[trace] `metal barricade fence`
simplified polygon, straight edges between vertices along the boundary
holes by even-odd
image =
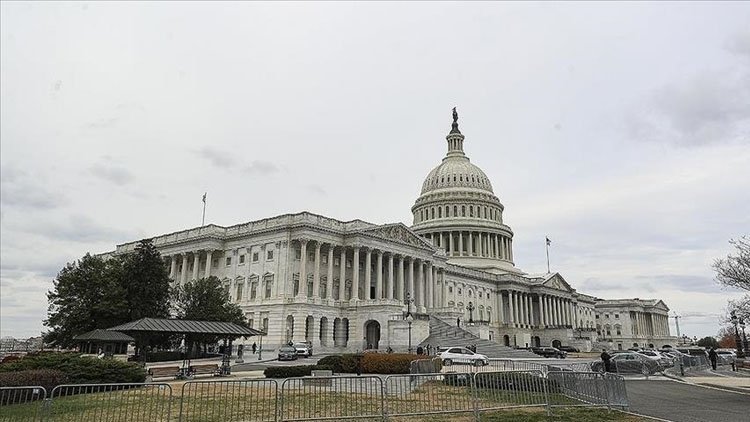
[[[425,359],[415,360],[410,362],[410,374],[424,374],[439,373],[442,368],[442,359],[438,358],[433,358],[431,359]]]
[[[170,419],[172,402],[172,389],[170,385],[165,383],[132,383],[128,384],[94,384],[60,385],[52,389],[49,410],[50,419],[54,421],[108,421],[113,420],[158,421],[166,421]]]
[[[610,379],[605,377],[603,373],[593,372],[556,371],[548,373],[549,387],[550,406],[556,407],[561,406],[605,406],[609,407],[609,387],[608,382]]]
[[[381,378],[377,376],[341,376],[320,377],[289,378],[283,381],[281,387],[279,421],[293,421],[314,419],[319,420],[329,419],[336,420],[362,418],[382,418],[384,409],[383,394],[383,383]]]
[[[474,374],[474,387],[475,407],[476,411],[521,407],[546,407],[548,402],[547,380],[540,371],[500,371],[498,372],[479,372]]]
[[[603,376],[606,383],[608,396],[607,402],[614,407],[619,407],[625,410],[629,407],[629,400],[627,394],[625,380],[622,376],[609,373],[605,373]]]
[[[386,406],[385,411],[388,416],[399,416],[470,412],[474,412],[472,393],[472,375],[467,372],[441,373],[405,375],[390,375],[385,378],[384,385]]]
[[[179,421],[216,421],[227,422],[238,421],[271,422],[276,421],[278,409],[278,384],[276,380],[270,379],[261,379],[259,380],[231,381],[188,381],[182,387],[179,415]]]
[[[522,361],[507,359],[489,359],[488,369],[492,371],[538,371],[545,375],[548,370],[548,365],[535,362]]]
[[[23,386],[19,387],[0,387],[0,422],[13,421],[37,421],[41,420],[46,403],[47,394],[46,389],[40,386]]]

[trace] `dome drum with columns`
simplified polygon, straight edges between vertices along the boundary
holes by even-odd
[[[306,212],[277,216],[225,227],[212,224],[151,238],[164,259],[175,286],[206,277],[219,277],[232,300],[241,307],[250,325],[267,333],[263,342],[264,349],[274,349],[290,341],[310,341],[318,353],[353,352],[367,348],[406,351],[409,344],[455,345],[478,344],[479,352],[492,357],[514,357],[511,346],[571,345],[587,351],[592,349],[674,344],[667,322],[668,308],[660,301],[647,300],[605,301],[575,291],[559,273],[530,275],[515,267],[513,256],[513,232],[503,219],[504,208],[485,173],[470,161],[463,149],[464,136],[458,128],[458,116],[454,109],[452,129],[446,138],[449,150],[441,163],[429,173],[412,208],[413,224],[410,228],[401,223],[375,224],[359,220],[343,221]],[[130,254],[137,246],[137,241],[119,245],[112,255]],[[413,323],[406,320],[406,314],[414,315]]]
[[[463,149],[464,136],[458,128],[458,116],[454,108],[452,129],[446,138],[448,146],[448,151],[442,162],[429,173],[423,184],[421,194],[412,208],[414,216],[412,230],[445,251],[450,263],[494,273],[521,273],[513,264],[512,242],[513,234],[511,228],[503,223],[503,205],[494,193],[490,180],[480,168],[470,162]]]

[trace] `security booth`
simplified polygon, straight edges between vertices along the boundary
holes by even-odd
[[[75,336],[74,339],[78,344],[80,353],[93,354],[98,354],[103,353],[106,355],[127,354],[128,344],[135,342],[134,338],[121,332],[102,329],[96,329],[86,333]]]

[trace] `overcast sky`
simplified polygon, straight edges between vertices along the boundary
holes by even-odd
[[[551,266],[579,291],[605,298],[661,298],[681,316],[681,331],[692,336],[714,335],[727,300],[742,294],[717,286],[709,264],[730,252],[728,240],[750,232],[750,3],[426,3],[73,3],[1,3],[0,35],[1,238],[0,336],[38,336],[47,310],[46,294],[63,265],[86,254],[112,250],[118,244],[200,225],[203,193],[208,192],[207,222],[228,225],[305,210],[344,220],[359,218],[373,223],[412,222],[410,210],[426,175],[444,157],[452,107],[457,105],[467,154],[487,173],[505,209],[504,220],[514,231],[516,265],[529,273],[545,272],[544,235],[552,239]]]

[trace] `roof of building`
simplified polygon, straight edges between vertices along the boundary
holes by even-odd
[[[98,341],[121,342],[132,342],[136,340],[128,335],[121,332],[111,330],[101,329],[96,329],[85,333],[78,335],[74,337],[75,340],[88,341]]]
[[[114,327],[107,329],[112,331],[135,332],[152,332],[186,334],[205,334],[235,336],[248,336],[265,335],[265,333],[255,329],[241,326],[237,324],[229,322],[209,321],[199,321],[172,319],[144,318],[130,322]]]

